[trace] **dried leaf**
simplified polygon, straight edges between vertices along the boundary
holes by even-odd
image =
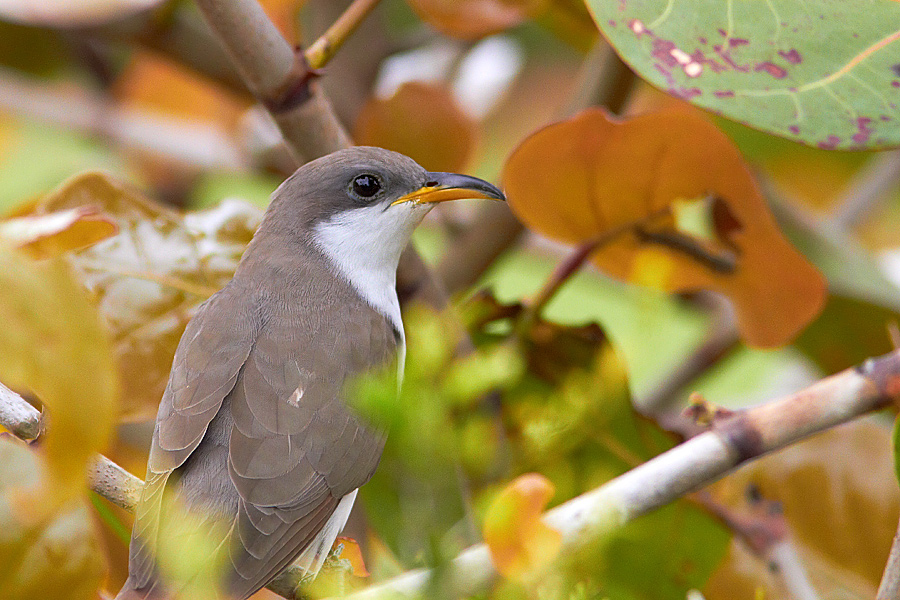
[[[90,246],[115,234],[118,230],[116,223],[89,205],[37,216],[20,217],[0,221],[0,238],[25,251],[34,258],[47,258]]]
[[[760,460],[715,484],[714,491],[719,499],[731,505],[740,504],[750,483],[758,488],[763,497],[780,502],[794,541],[807,566],[812,582],[826,595],[841,589],[853,590],[858,597],[873,597],[884,568],[900,512],[900,494],[894,474],[890,428],[874,419],[866,419],[846,424]],[[729,595],[711,595],[709,599],[734,597]]]
[[[504,488],[489,508],[485,518],[484,537],[494,563],[500,573],[509,578],[520,578],[526,574],[547,565],[557,554],[561,546],[561,534],[543,523],[540,516],[556,491],[550,480],[538,474],[526,474],[517,478]]]
[[[49,510],[78,495],[86,488],[86,462],[105,446],[112,428],[118,395],[118,383],[109,336],[97,310],[89,301],[82,286],[62,261],[35,262],[12,250],[0,248],[0,323],[0,379],[11,386],[32,390],[49,409],[52,430],[43,440],[41,448],[48,472],[41,488],[30,491],[32,503],[26,507],[39,519],[43,510]]]
[[[613,119],[599,108],[538,131],[516,149],[505,167],[504,182],[511,207],[527,226],[547,236],[570,243],[602,240],[592,259],[598,267],[614,277],[674,292],[709,289],[725,294],[734,303],[742,336],[751,345],[762,347],[780,346],[788,341],[822,310],[826,285],[819,273],[782,237],[737,149],[718,129],[694,112],[672,111],[649,114],[621,121]]]
[[[476,122],[464,112],[454,100],[446,86],[416,82],[403,84],[389,99],[371,98],[362,109],[357,120],[354,137],[360,145],[379,146],[405,154],[413,158],[428,170],[456,172],[464,171],[475,147],[478,131]]]
[[[133,14],[159,4],[163,0],[7,0],[0,3],[0,17],[12,21],[30,25],[57,27],[74,27],[96,25]]]
[[[186,324],[197,305],[230,280],[235,268],[261,217],[259,209],[237,201],[226,201],[211,209],[184,215],[155,203],[102,173],[85,173],[71,179],[30,207],[26,214],[36,216],[87,206],[95,206],[116,223],[119,233],[92,246],[66,255],[66,259],[90,291],[112,334],[123,390],[120,419],[141,420],[154,416],[167,380],[175,348]]]
[[[6,600],[33,600],[37,598],[64,598],[68,600],[95,600],[98,586],[104,573],[104,567],[99,544],[83,499],[71,501],[36,522],[22,515],[19,507],[21,490],[40,488],[46,475],[38,455],[13,438],[0,435],[0,566],[0,596]]]
[[[544,7],[546,0],[408,0],[408,2],[422,19],[446,35],[463,39],[478,39],[507,29],[521,23]]]

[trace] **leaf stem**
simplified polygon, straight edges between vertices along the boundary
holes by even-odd
[[[346,40],[377,5],[381,0],[354,0],[350,5],[326,31],[316,41],[311,44],[305,52],[305,58],[311,69],[319,69],[325,66],[334,56]]]

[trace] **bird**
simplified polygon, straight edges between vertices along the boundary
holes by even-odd
[[[464,198],[505,200],[502,190],[481,179],[456,173],[429,172],[407,156],[380,148],[359,146],[338,151],[303,165],[278,187],[230,282],[199,307],[179,342],[154,426],[145,483],[136,511],[129,552],[129,575],[116,600],[166,598],[174,592],[160,576],[156,552],[161,520],[166,517],[165,494],[178,498],[185,506],[226,524],[223,587],[226,598],[245,600],[293,563],[315,576],[347,520],[359,489],[375,473],[387,433],[365,422],[348,404],[344,385],[364,373],[398,364],[400,378],[405,357],[405,335],[395,283],[399,258],[416,226],[435,203]]]

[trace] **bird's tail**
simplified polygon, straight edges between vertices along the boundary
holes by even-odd
[[[168,597],[157,590],[155,585],[147,586],[139,590],[135,588],[131,578],[129,577],[115,598],[115,600],[166,600]]]

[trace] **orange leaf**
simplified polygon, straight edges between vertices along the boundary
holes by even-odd
[[[83,206],[41,215],[24,216],[0,221],[0,238],[9,241],[35,258],[46,258],[59,255],[69,251],[85,248],[116,234],[118,230],[117,224],[94,207]]]
[[[561,546],[561,534],[548,526],[541,519],[541,514],[555,492],[553,484],[540,474],[527,474],[519,477],[509,484],[492,503],[485,518],[484,537],[494,563],[500,573],[509,578],[520,578],[527,573],[546,565],[556,556]]]
[[[475,122],[458,106],[445,86],[413,82],[402,85],[390,99],[370,99],[361,111],[356,124],[355,137],[357,144],[379,146],[408,155],[429,170],[458,172],[464,170],[474,149],[478,130]]]
[[[407,0],[411,6],[422,19],[446,35],[464,39],[478,39],[504,30],[519,24],[544,7],[546,0]]]
[[[673,109],[622,120],[613,119],[602,109],[592,109],[536,132],[516,149],[505,166],[504,183],[511,207],[528,228],[570,244],[602,239],[592,259],[599,268],[617,278],[675,292],[708,289],[722,293],[733,301],[742,338],[752,346],[771,347],[787,343],[822,310],[826,294],[824,278],[782,236],[736,146],[717,128],[697,113]]]
[[[359,544],[356,540],[348,537],[341,536],[335,539],[334,546],[342,545],[342,550],[338,557],[349,561],[352,569],[352,574],[357,577],[369,577],[370,574],[366,567]]]

